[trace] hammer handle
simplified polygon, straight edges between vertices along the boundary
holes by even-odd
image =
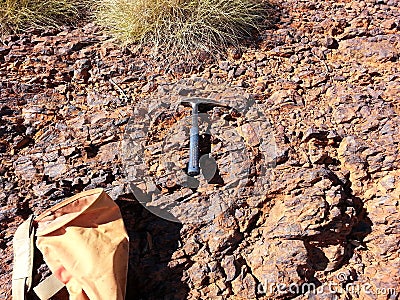
[[[192,176],[197,175],[200,173],[199,162],[199,129],[197,126],[193,126],[190,130],[190,145],[189,158],[188,171],[188,175]]]

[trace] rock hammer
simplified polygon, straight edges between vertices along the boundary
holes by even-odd
[[[199,159],[199,135],[198,116],[199,110],[208,107],[208,108],[217,106],[229,108],[229,106],[210,99],[204,98],[195,97],[191,98],[182,99],[181,103],[182,105],[192,107],[192,126],[190,130],[190,135],[189,158],[188,169],[187,174],[190,176],[194,176],[200,174]]]

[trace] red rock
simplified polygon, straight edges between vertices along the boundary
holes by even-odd
[[[94,26],[59,31],[29,32],[4,38],[0,47],[0,150],[1,154],[0,181],[0,298],[7,298],[11,289],[12,239],[16,226],[32,211],[42,211],[57,201],[84,189],[103,186],[120,206],[130,238],[130,260],[127,298],[132,299],[307,299],[329,299],[333,294],[308,291],[298,294],[288,288],[320,282],[324,288],[330,283],[370,284],[373,291],[399,287],[399,163],[398,146],[400,121],[398,99],[400,80],[398,62],[399,46],[397,12],[393,0],[308,3],[290,0],[279,5],[285,16],[270,20],[272,27],[263,30],[257,43],[236,51],[229,50],[228,58],[208,57],[197,62],[182,54],[169,59],[161,49],[156,60],[150,56],[147,48],[124,50],[106,40]],[[202,135],[201,151],[210,153],[217,163],[218,173],[211,183],[200,175],[193,183],[187,180],[189,112],[176,106],[180,98],[190,96],[216,98],[235,109],[213,109],[208,112],[209,123],[201,123],[201,130],[209,130],[211,136]],[[184,224],[168,221],[156,210],[149,211],[150,203],[168,207],[183,220]],[[380,298],[364,292],[338,290],[336,298],[371,299]]]

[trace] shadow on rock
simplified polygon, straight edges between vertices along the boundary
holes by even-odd
[[[180,242],[180,236],[181,224],[165,220],[147,211],[140,203],[136,201],[133,195],[125,195],[119,197],[116,202],[119,206],[121,210],[130,241],[129,264],[126,299],[158,300],[160,299],[173,300],[186,299],[189,289],[187,285],[182,282],[183,270],[187,268],[186,264],[175,263],[172,258],[173,253],[178,249]]]
[[[363,241],[372,231],[372,223],[365,208],[362,200],[350,194],[348,199],[351,200],[352,206],[356,212],[355,216],[351,217],[345,214],[336,217],[328,224],[320,229],[321,233],[304,239],[303,241],[307,252],[308,259],[306,265],[300,267],[298,270],[300,276],[315,284],[316,288],[322,284],[314,275],[316,271],[326,271],[331,272],[339,269],[348,264],[350,260],[354,255],[354,251],[359,245],[363,245]],[[339,224],[348,224],[348,229],[337,232],[335,231]],[[343,211],[347,208],[342,207]]]

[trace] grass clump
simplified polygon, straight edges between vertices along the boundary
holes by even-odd
[[[39,0],[0,0],[0,35],[15,33],[31,28],[41,29],[46,28],[56,28],[66,24],[73,24],[83,16],[89,7],[89,0],[49,0],[45,1]]]
[[[95,14],[95,18],[99,24],[107,28],[109,32],[125,45],[137,43],[152,46],[156,48],[162,47],[168,50],[176,50],[190,52],[197,50],[210,51],[214,49],[222,49],[229,45],[235,45],[242,39],[251,36],[253,32],[261,29],[265,23],[266,15],[266,10],[262,1],[254,0],[104,0],[96,2],[97,8]]]

